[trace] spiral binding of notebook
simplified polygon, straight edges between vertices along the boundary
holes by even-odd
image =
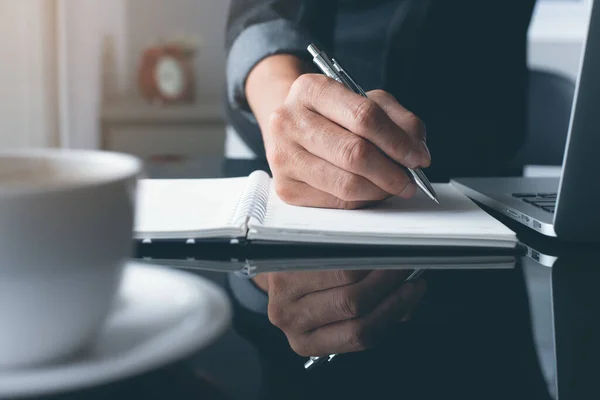
[[[270,179],[268,174],[262,171],[255,171],[249,177],[247,187],[239,202],[235,212],[232,217],[231,223],[235,225],[242,224],[247,225],[253,218],[257,223],[262,223],[266,217],[270,188]]]

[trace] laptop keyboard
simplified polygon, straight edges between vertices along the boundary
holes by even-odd
[[[520,199],[525,202],[541,209],[548,212],[553,213],[555,212],[557,197],[557,193],[513,193],[512,196]]]

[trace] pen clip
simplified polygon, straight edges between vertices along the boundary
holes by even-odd
[[[350,89],[356,93],[364,97],[368,97],[364,91],[351,77],[341,66],[335,59],[332,59],[333,68],[345,85]]]
[[[343,83],[334,67],[333,63],[326,53],[325,53],[313,44],[308,46],[308,50],[313,56],[313,61],[325,75],[343,84]]]

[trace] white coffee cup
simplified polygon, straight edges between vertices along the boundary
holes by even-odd
[[[133,228],[136,184],[142,169],[142,162],[133,156],[96,151],[52,150],[16,150],[12,151],[0,151],[0,369],[18,369],[63,361],[86,349],[100,331],[113,305],[126,261],[133,253]]]

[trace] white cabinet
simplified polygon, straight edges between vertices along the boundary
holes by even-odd
[[[102,149],[130,153],[146,159],[156,157],[181,157],[186,158],[208,156],[222,156],[224,151],[225,127],[221,107],[213,104],[163,106],[153,106],[137,100],[115,102],[103,108],[101,118],[102,134],[101,143]]]

